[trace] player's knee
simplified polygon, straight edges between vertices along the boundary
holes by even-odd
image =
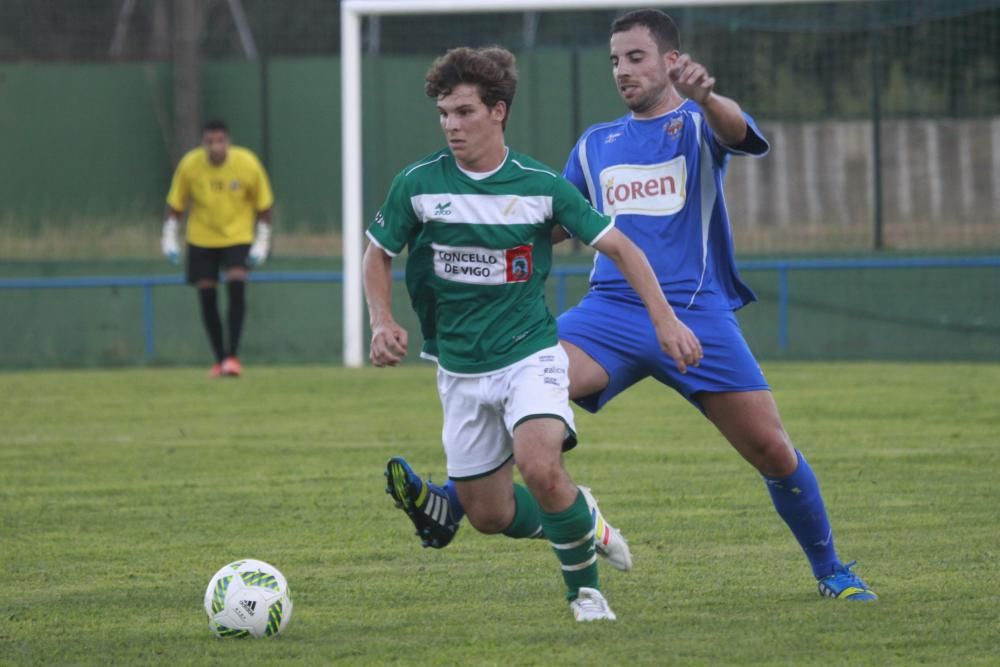
[[[753,448],[755,455],[754,466],[763,474],[770,476],[784,477],[793,474],[797,466],[797,457],[793,444],[784,429],[779,426],[761,437],[757,438]]]
[[[506,507],[484,504],[480,504],[470,507],[465,507],[466,517],[470,524],[479,532],[486,534],[498,534],[508,528],[513,518],[513,512]]]
[[[467,514],[470,523],[478,532],[491,535],[501,533],[510,525],[511,521],[509,518],[506,519],[495,514],[488,514],[475,516]]]
[[[527,486],[536,497],[544,497],[554,494],[563,482],[564,473],[559,462],[543,461],[534,461],[532,462],[519,463],[518,467]]]

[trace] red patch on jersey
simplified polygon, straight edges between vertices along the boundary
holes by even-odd
[[[525,282],[529,280],[533,272],[532,259],[532,247],[529,245],[524,245],[506,250],[506,282]]]

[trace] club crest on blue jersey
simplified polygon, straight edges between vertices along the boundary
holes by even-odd
[[[676,117],[666,124],[664,128],[667,135],[672,139],[676,140],[680,135],[683,128],[684,122],[682,117]]]

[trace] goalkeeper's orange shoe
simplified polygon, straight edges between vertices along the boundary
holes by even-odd
[[[223,368],[221,363],[216,363],[211,366],[208,376],[213,379],[221,377],[223,374]]]
[[[242,370],[240,362],[236,356],[229,356],[222,362],[221,369],[222,375],[228,377],[240,377]]]

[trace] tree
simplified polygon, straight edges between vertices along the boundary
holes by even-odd
[[[173,64],[174,120],[173,152],[175,162],[188,150],[198,142],[201,122],[201,99],[200,72],[202,35],[205,27],[205,3],[198,0],[174,0]]]

